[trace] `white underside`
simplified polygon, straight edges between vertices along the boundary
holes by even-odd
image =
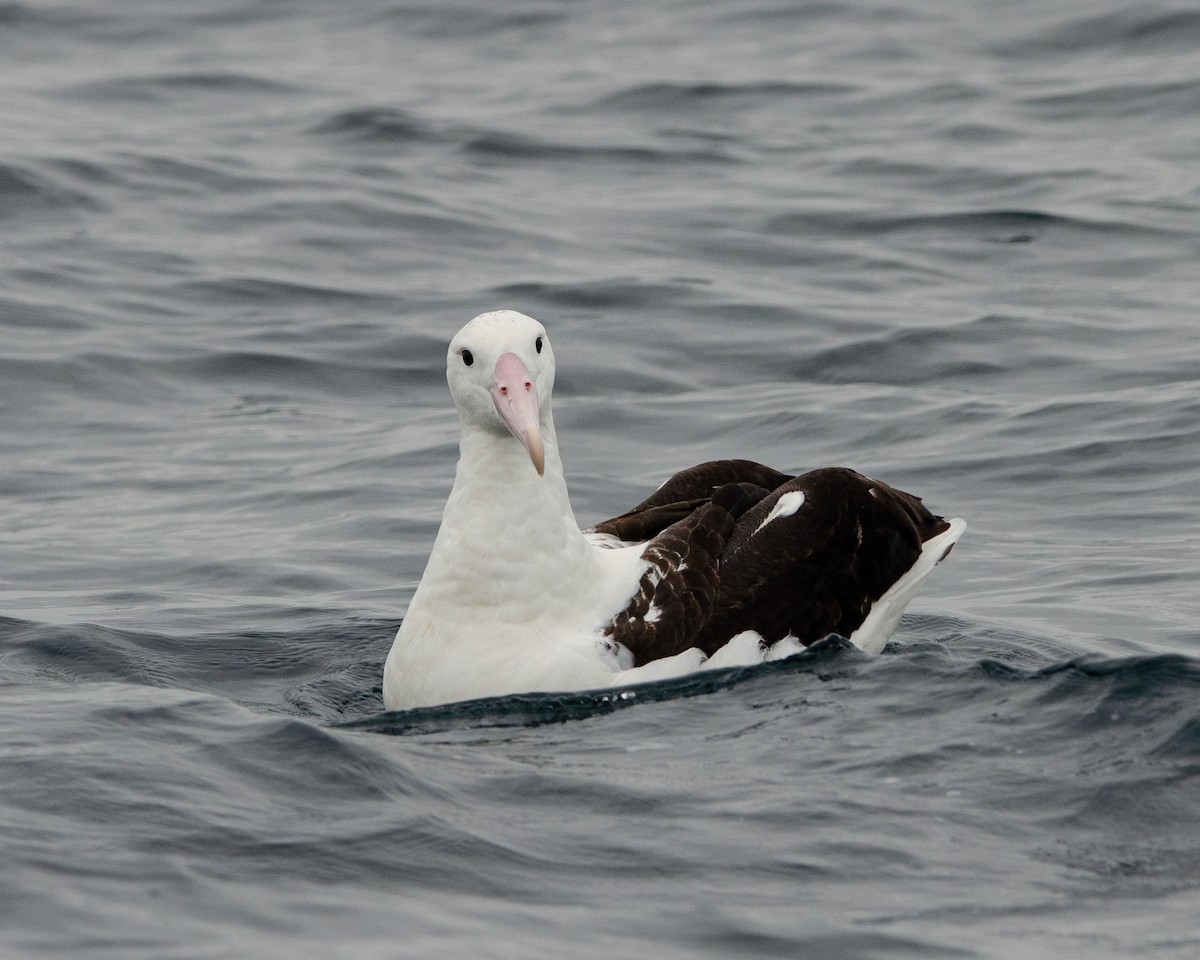
[[[474,646],[469,657],[447,658],[435,655],[425,662],[391,663],[385,677],[385,703],[389,710],[519,692],[584,690],[668,680],[699,671],[751,665],[782,659],[805,650],[793,636],[768,646],[755,631],[742,631],[709,658],[696,648],[634,668],[628,668],[628,651],[607,646],[599,630],[546,629],[551,624],[541,624],[523,632],[522,642],[514,646],[489,644]],[[865,621],[848,640],[869,654],[879,654],[893,633],[905,609],[937,565],[966,529],[965,520],[954,518],[947,531],[927,541],[918,560],[874,605]],[[593,543],[591,548],[607,558],[610,577],[632,584],[643,568],[640,563],[631,563],[636,546],[614,551],[615,543]],[[404,654],[403,625],[388,661]],[[450,628],[443,636],[449,644],[456,631],[448,624],[441,625]]]

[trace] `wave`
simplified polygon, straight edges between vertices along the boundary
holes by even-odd
[[[967,236],[976,239],[1013,243],[1029,242],[1053,231],[1085,240],[1090,237],[1179,237],[1183,232],[1164,224],[1093,218],[1033,209],[983,209],[973,210],[932,211],[924,214],[896,216],[848,212],[826,213],[815,211],[777,215],[764,224],[767,231],[780,234],[817,232],[834,236],[871,237],[890,234],[929,233]]]
[[[639,145],[612,143],[569,143],[510,130],[486,130],[467,138],[462,149],[468,154],[480,159],[518,161],[562,161],[591,164],[733,164],[741,162],[734,154],[712,145],[700,148]]]
[[[106,209],[106,205],[92,192],[78,189],[68,185],[50,171],[29,165],[9,162],[0,164],[0,221],[13,217],[31,215],[37,216],[52,212],[69,211],[97,212]]]
[[[187,95],[217,96],[241,99],[255,96],[274,98],[299,94],[304,92],[300,86],[282,82],[277,79],[239,72],[215,71],[202,71],[152,74],[143,76],[120,76],[68,86],[61,91],[67,99],[105,104],[124,102],[150,102],[175,103]]]
[[[31,683],[40,680],[71,684],[117,683],[142,685],[218,695],[268,713],[343,719],[346,711],[377,709],[381,704],[381,670],[386,647],[398,626],[392,622],[368,621],[336,624],[300,633],[262,631],[181,635],[114,629],[93,624],[53,625],[0,616],[0,663],[4,680]]]
[[[570,14],[567,10],[549,6],[529,6],[518,4],[512,9],[494,8],[460,0],[440,3],[407,3],[388,6],[370,17],[372,24],[397,24],[407,33],[431,39],[445,38],[460,42],[467,38],[478,38],[517,33],[521,42],[528,42],[531,35],[535,37],[544,29],[555,26],[569,20]]]
[[[832,636],[786,661],[708,672],[615,690],[524,694],[390,713],[380,712],[379,670],[397,624],[390,621],[353,621],[294,632],[219,633],[184,636],[129,631],[90,625],[59,626],[0,617],[0,658],[8,679],[46,679],[72,683],[119,682],[221,694],[264,710],[321,718],[339,728],[394,734],[416,734],[456,729],[530,727],[582,720],[639,706],[731,692],[780,706],[805,693],[804,684],[837,682],[851,699],[871,709],[898,709],[905,714],[991,709],[1018,701],[1024,706],[1023,720],[1047,733],[1075,736],[1103,731],[1116,722],[1164,723],[1170,733],[1152,748],[1157,756],[1200,757],[1200,659],[1179,654],[1146,654],[1118,657],[1084,654],[1055,658],[1067,646],[1040,638],[1025,637],[961,620],[925,616],[906,619],[908,638],[894,641],[883,656],[869,658],[842,637]]]
[[[1109,54],[1118,53],[1168,51],[1173,49],[1191,52],[1194,48],[1194,39],[1200,29],[1200,11],[1190,9],[1160,10],[1135,6],[1126,6],[1116,11],[1063,17],[1053,24],[1039,22],[1037,32],[1023,33],[1002,44],[996,44],[994,49],[1014,58],[1026,58],[1035,53],[1058,55],[1101,51]]]
[[[710,695],[745,687],[745,695],[758,699],[766,692],[777,705],[789,692],[804,696],[795,678],[806,675],[823,683],[846,680],[846,695],[872,705],[883,681],[910,702],[903,713],[943,711],[951,713],[966,704],[1009,702],[1013,696],[1007,685],[1020,684],[1025,698],[1046,708],[1039,724],[1036,712],[1026,715],[1029,725],[1061,731],[1062,736],[1108,731],[1117,722],[1162,720],[1168,731],[1148,755],[1200,761],[1200,659],[1170,653],[1108,659],[1089,655],[1029,670],[992,657],[966,661],[940,645],[895,646],[883,660],[867,657],[841,637],[830,637],[786,661],[705,673],[617,690],[574,694],[524,694],[385,714],[344,722],[341,727],[397,735],[424,734],[456,729],[531,727],[583,720],[646,704]]]
[[[398,108],[371,106],[338,111],[311,126],[308,131],[315,136],[329,136],[394,145],[409,143],[435,142],[445,139],[430,123],[410,112]]]
[[[1026,97],[1021,102],[1041,117],[1059,120],[1078,119],[1095,120],[1133,117],[1142,120],[1152,117],[1168,120],[1186,116],[1200,98],[1200,79],[1169,81],[1133,81],[1121,83],[1099,83],[1092,81],[1069,90]]]
[[[521,302],[557,308],[596,310],[610,308],[647,308],[666,299],[676,300],[688,297],[692,292],[689,283],[652,283],[630,278],[613,278],[573,283],[533,282],[510,283],[491,288],[489,292],[499,297]]]
[[[604,96],[596,101],[595,105],[628,109],[672,112],[698,108],[734,109],[740,101],[769,101],[780,98],[838,96],[856,93],[860,87],[843,82],[821,81],[803,82],[772,80],[746,83],[728,83],[706,82],[693,83],[661,82],[638,84]]]

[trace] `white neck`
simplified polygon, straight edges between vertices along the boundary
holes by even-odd
[[[507,434],[463,423],[455,482],[444,511],[442,524],[424,575],[409,611],[410,618],[427,602],[453,614],[462,627],[478,623],[493,632],[507,624],[521,624],[523,629],[540,618],[557,615],[550,600],[556,596],[586,596],[595,552],[579,531],[569,499],[552,421],[545,419],[545,473],[538,477],[522,444]]]

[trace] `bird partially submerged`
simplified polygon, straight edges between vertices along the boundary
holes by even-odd
[[[506,309],[476,316],[452,338],[447,357],[447,378],[460,421],[460,455],[455,480],[427,566],[385,664],[383,691],[388,710],[521,692],[588,689],[676,676],[704,667],[731,666],[787,656],[834,632],[869,652],[881,651],[905,607],[966,528],[964,520],[936,517],[915,497],[845,468],[823,468],[795,477],[747,460],[716,460],[681,471],[633,510],[581,532],[569,503],[551,410],[555,365],[550,339],[538,320]]]

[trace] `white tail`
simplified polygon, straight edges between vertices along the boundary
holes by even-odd
[[[917,594],[934,568],[946,555],[961,536],[967,525],[961,517],[948,520],[949,529],[925,542],[921,554],[910,569],[903,575],[876,601],[864,622],[849,638],[852,643],[867,653],[876,654],[881,651],[894,631],[902,614],[909,603]]]

